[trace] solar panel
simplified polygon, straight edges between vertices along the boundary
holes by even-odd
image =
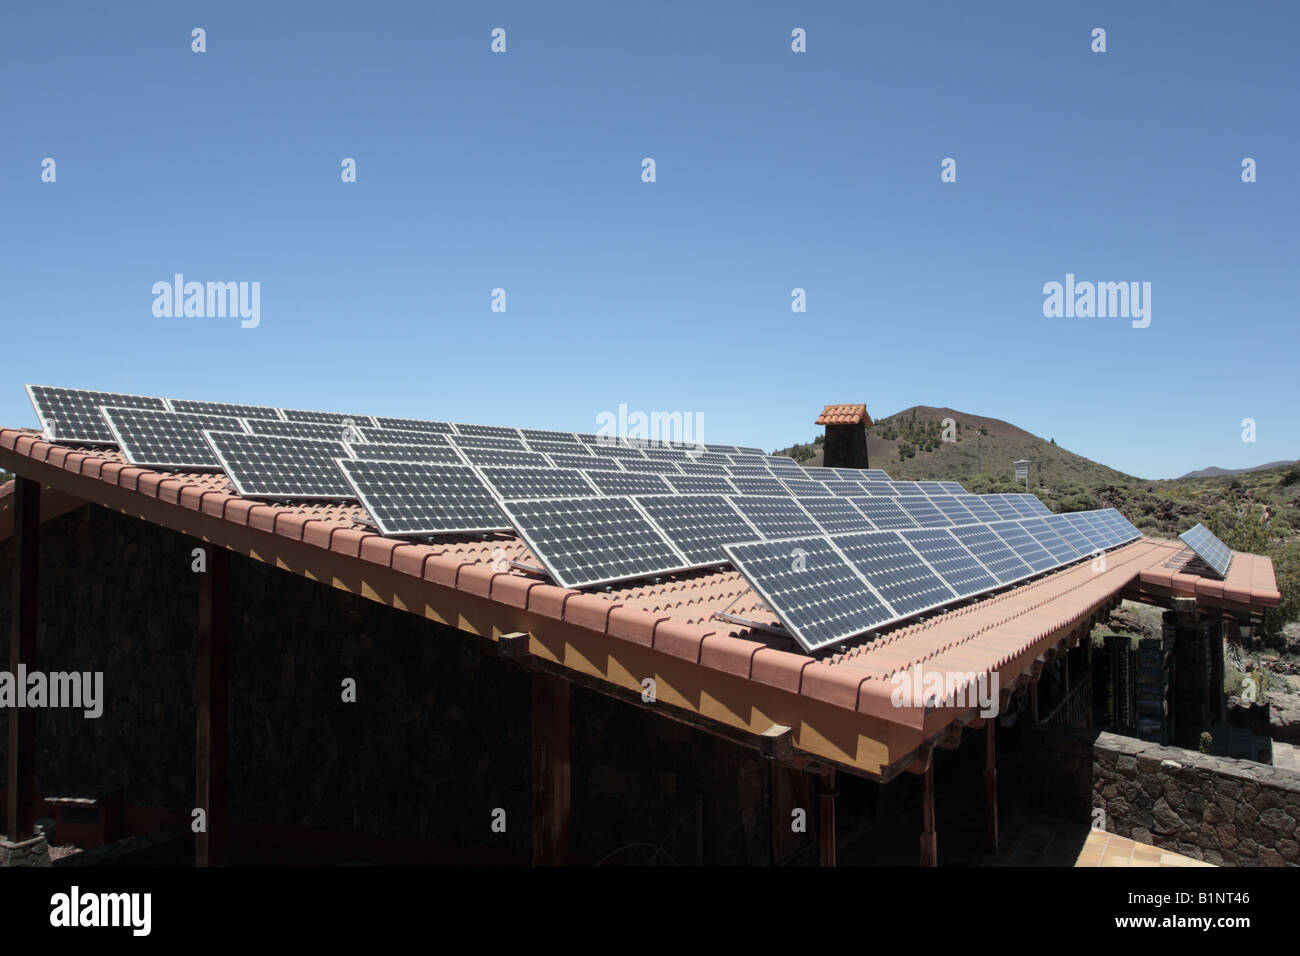
[[[1005,584],[1033,575],[1033,569],[1016,555],[1014,551],[991,530],[981,525],[969,525],[950,529],[950,533],[966,547],[988,570],[997,580],[999,584]]]
[[[943,581],[896,532],[889,531],[836,536],[833,541],[850,562],[891,606],[890,619],[907,617],[954,600],[957,596]]]
[[[636,501],[669,541],[680,551],[692,566],[705,566],[727,560],[721,548],[724,543],[753,540],[759,533],[720,495],[637,496]]]
[[[733,454],[728,456],[730,465],[735,466],[739,465],[744,466],[754,466],[765,467],[769,461],[764,455],[740,454]]]
[[[789,492],[779,479],[772,477],[763,478],[753,477],[734,476],[729,479],[734,486],[743,494],[748,495],[790,497]]]
[[[986,526],[992,531],[997,534],[1008,547],[1037,574],[1057,566],[1061,563],[1044,548],[1016,521],[1004,521]]]
[[[725,477],[705,475],[667,475],[663,476],[677,494],[716,494],[733,495],[737,493],[735,486]]]
[[[313,411],[309,410],[281,409],[282,415],[286,421],[295,422],[338,425],[342,426],[350,424],[358,426],[369,425],[373,426],[374,422],[371,416],[367,415]]]
[[[863,633],[894,615],[831,543],[824,537],[805,538],[726,545],[725,549],[734,566],[775,613],[795,640],[808,652],[814,652]]]
[[[683,474],[726,477],[727,473],[726,467],[719,465],[697,462],[689,459],[682,459],[677,461],[677,466]]]
[[[1003,519],[981,496],[966,494],[953,497],[954,499],[967,509],[979,522],[987,524]]]
[[[589,497],[598,492],[585,478],[582,472],[574,469],[536,468],[485,467],[478,470],[491,489],[502,499],[558,498]]]
[[[681,471],[674,462],[646,458],[641,460],[623,462],[623,466],[638,473],[650,473],[666,475],[680,475]]]
[[[689,461],[699,464],[713,465],[725,468],[730,464],[730,459],[728,455],[720,453],[710,452],[699,453],[687,451],[686,457]]]
[[[431,445],[449,446],[447,438],[444,434],[430,432],[422,432],[400,429],[369,427],[362,426],[358,429],[364,442],[375,443]]]
[[[589,451],[595,456],[606,457],[637,462],[646,460],[646,456],[638,449],[607,445],[595,445],[589,447]]]
[[[333,423],[296,422],[256,419],[244,419],[246,426],[251,434],[258,435],[340,441],[353,440],[365,440],[360,426],[345,426]]]
[[[953,522],[948,518],[927,498],[917,498],[904,496],[894,500],[919,526],[932,528],[952,526]]]
[[[220,464],[202,433],[206,429],[244,433],[242,422],[237,418],[222,416],[166,412],[149,409],[109,407],[102,408],[103,415],[117,443],[130,463],[141,467],[203,470],[220,468]]]
[[[303,438],[233,434],[205,431],[204,435],[216,453],[221,466],[241,497],[284,499],[348,499],[355,495],[335,461],[347,455],[344,442]]]
[[[688,569],[689,563],[629,499],[616,497],[581,498],[504,501],[502,506],[517,532],[558,585],[573,588],[581,588]]]
[[[880,530],[912,528],[917,527],[917,523],[897,503],[898,499],[862,497],[848,499]]]
[[[816,481],[811,479],[781,477],[781,481],[789,493],[797,498],[816,497],[825,497],[831,495],[823,482]]]
[[[458,434],[466,436],[505,439],[517,442],[521,441],[521,435],[518,429],[514,427],[466,424],[455,423],[453,427]]]
[[[762,449],[751,446],[740,446],[736,446],[738,453],[751,454],[764,454]]]
[[[533,429],[520,429],[525,439],[531,445],[534,441],[575,446],[580,446],[580,442],[573,433]]]
[[[1109,517],[1121,535],[1121,541],[1127,542],[1141,537],[1141,531],[1135,526],[1117,510],[1113,508],[1103,510],[1100,514]]]
[[[648,458],[663,461],[678,461],[689,460],[683,452],[677,450],[654,447],[647,447],[642,449],[642,453]]]
[[[579,456],[590,456],[590,453],[585,446],[577,443],[556,442],[530,438],[526,441],[530,450],[546,453],[554,453]]]
[[[946,495],[950,494],[939,481],[921,481],[916,483],[917,487],[926,495],[932,497],[939,495]]]
[[[1053,514],[1041,519],[1080,554],[1088,554],[1093,550],[1093,546],[1089,538],[1076,528],[1074,523],[1062,515]]]
[[[884,470],[867,468],[862,470],[862,477],[866,480],[870,480],[891,481],[890,477]]]
[[[1051,554],[1058,564],[1072,562],[1080,556],[1078,551],[1058,534],[1041,518],[1029,518],[1020,520],[1021,526],[1043,547]]]
[[[996,514],[1001,520],[1012,520],[1021,517],[1019,510],[1006,501],[1004,495],[986,495],[981,498]]]
[[[565,468],[575,468],[587,470],[593,470],[622,471],[616,459],[590,455],[572,455],[549,453],[547,456],[554,466]]]
[[[898,532],[921,556],[958,597],[966,597],[998,587],[998,582],[962,544],[945,529],[919,530]]]
[[[875,525],[865,517],[852,501],[842,497],[828,496],[799,498],[799,502],[826,534],[834,534],[871,531],[876,530]]]
[[[836,478],[830,478],[820,482],[827,491],[834,495],[847,497],[864,495],[866,491],[861,482]]]
[[[537,452],[533,452],[471,447],[460,448],[461,453],[469,463],[480,466],[520,467],[529,468],[548,468],[550,464],[546,456]]]
[[[771,497],[742,495],[731,497],[729,502],[766,538],[779,538],[822,534],[822,530],[794,498],[786,496]]]
[[[593,470],[585,476],[601,495],[626,496],[649,494],[671,494],[674,490],[659,474],[615,472],[609,471]]]
[[[873,496],[899,496],[899,492],[893,487],[892,481],[862,481],[860,483],[865,492]]]
[[[728,456],[734,455],[739,453],[735,445],[723,444],[710,444],[706,443],[703,447],[707,452],[714,453],[724,454]]]
[[[373,460],[407,461],[448,464],[463,464],[464,460],[457,450],[447,445],[423,445],[379,443],[348,442],[349,456],[354,459]],[[430,437],[436,437],[435,433],[428,433]]]
[[[1199,523],[1191,529],[1179,535],[1180,539],[1191,548],[1198,557],[1221,577],[1225,577],[1230,567],[1233,556],[1233,552],[1207,528]]]
[[[100,410],[102,406],[168,411],[167,404],[163,398],[129,395],[118,393],[35,385],[26,385],[27,391],[47,439],[58,442],[103,445],[115,444],[114,436]]]
[[[1035,495],[1031,494],[1025,494],[1016,496],[1020,499],[1022,506],[1026,506],[1030,512],[1031,516],[1047,516],[1053,514],[1050,508]]]
[[[466,465],[448,465],[418,462],[369,461],[341,459],[338,465],[356,496],[383,535],[398,536],[491,532],[509,529],[509,525],[488,488],[474,469]]]
[[[453,429],[451,424],[447,422],[402,418],[374,416],[374,422],[378,427],[386,429],[397,429],[445,435],[452,433]]]
[[[172,411],[193,414],[201,414],[240,418],[281,420],[279,409],[273,407],[253,405],[190,400],[168,399]]]
[[[964,495],[968,494],[967,490],[958,482],[954,481],[943,481],[939,483],[946,492],[953,495]]]
[[[521,451],[526,451],[523,440],[516,438],[476,435],[466,435],[454,434],[448,436],[448,440],[457,447]]]
[[[772,472],[764,465],[749,465],[732,463],[726,466],[729,475],[733,476],[748,477],[756,477],[769,478],[774,477]]]
[[[907,497],[920,497],[925,498],[924,494],[915,482],[903,481],[891,481],[890,485],[897,495]]]
[[[953,495],[943,495],[931,498],[931,503],[955,525],[960,525],[977,523],[978,519]]]

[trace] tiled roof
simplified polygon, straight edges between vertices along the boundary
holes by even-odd
[[[869,427],[873,423],[867,414],[865,404],[837,404],[835,405],[827,405],[815,423],[819,425],[847,425],[862,424]]]
[[[342,559],[397,572],[431,589],[476,596],[496,608],[496,620],[469,622],[488,635],[514,631],[519,610],[589,631],[599,638],[634,644],[716,676],[729,675],[764,693],[779,690],[814,708],[828,705],[874,721],[856,740],[817,742],[854,758],[856,766],[883,774],[904,754],[939,735],[970,711],[894,706],[891,675],[913,667],[997,674],[1004,689],[1035,668],[1035,660],[1047,649],[1082,633],[1092,617],[1118,602],[1121,591],[1138,589],[1159,597],[1190,595],[1239,613],[1256,613],[1281,602],[1269,558],[1237,553],[1226,582],[1165,568],[1182,544],[1143,538],[1107,554],[1104,571],[1082,562],[999,594],[883,632],[868,643],[820,661],[797,651],[789,638],[713,619],[721,611],[758,624],[776,624],[776,618],[734,570],[696,571],[589,593],[557,587],[519,570],[494,570],[501,558],[537,565],[526,546],[510,534],[422,543],[386,538],[361,526],[365,512],[356,504],[279,504],[239,498],[221,473],[163,473],[126,464],[119,451],[58,446],[27,430],[0,429],[0,465],[62,489],[62,493],[140,514],[147,506],[122,499],[122,490],[166,505],[151,520],[195,535],[193,511],[249,531],[262,543],[247,549],[264,560],[276,540],[287,539]],[[753,700],[697,700],[703,714],[707,705],[742,724],[762,708]],[[0,496],[0,538],[7,537],[12,520],[12,501]],[[374,598],[418,611],[390,594]],[[591,672],[589,660],[572,663]]]

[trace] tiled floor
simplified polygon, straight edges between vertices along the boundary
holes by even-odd
[[[1089,828],[1041,813],[1033,813],[1010,821],[1000,835],[1000,850],[998,854],[986,857],[978,864],[985,866],[1143,867],[1203,867],[1211,864],[1142,843],[1098,829]]]

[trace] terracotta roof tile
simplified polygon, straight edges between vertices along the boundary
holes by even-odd
[[[862,424],[869,427],[872,422],[866,411],[866,404],[837,404],[825,406],[823,411],[815,423],[819,425],[847,425]]]

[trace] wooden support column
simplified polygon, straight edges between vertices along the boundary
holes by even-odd
[[[571,760],[570,683],[539,671],[532,676],[532,838],[534,866],[559,866],[567,864],[569,853],[571,799]]]
[[[11,619],[9,669],[16,682],[21,667],[28,673],[38,668],[37,653],[40,505],[41,487],[39,482],[18,476],[15,481],[13,530]],[[11,842],[19,842],[33,837],[37,794],[36,781],[35,730],[36,710],[24,707],[15,707],[8,710],[6,837]],[[18,694],[26,694],[26,687],[20,684],[17,689]]]
[[[228,832],[227,785],[229,679],[228,660],[230,605],[230,551],[209,544],[206,549],[206,569],[200,576],[197,662],[196,668],[196,807],[205,810],[206,831],[195,834],[195,866],[213,866],[225,864]]]
[[[1036,726],[1039,722],[1038,697],[1038,683],[1035,681],[1029,684],[1030,709],[1032,724]]]
[[[996,758],[995,729],[998,717],[992,716],[986,722],[986,767],[984,771],[985,851],[992,853],[997,853],[999,840],[998,819],[998,800]]]
[[[921,867],[937,867],[937,837],[935,819],[935,800],[933,754],[927,757],[925,770],[922,775],[922,825],[920,863]]]
[[[835,799],[838,795],[835,770],[827,768],[820,772],[818,790],[819,802],[819,843],[820,865],[824,867],[836,867],[836,816]]]

